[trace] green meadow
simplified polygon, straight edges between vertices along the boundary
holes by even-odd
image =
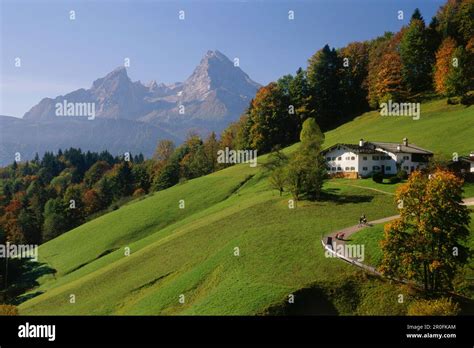
[[[441,154],[451,157],[454,151],[460,155],[465,155],[474,150],[474,106],[447,105],[446,98],[421,104],[420,117],[417,121],[409,117],[402,117],[380,116],[379,111],[368,112],[341,126],[336,129],[326,133],[326,146],[328,147],[337,143],[350,143],[357,144],[361,138],[368,141],[401,142],[404,137],[408,138],[409,142],[432,151],[436,154]]]
[[[278,314],[403,315],[415,295],[406,288],[373,277],[339,260],[326,257],[320,239],[332,231],[356,224],[362,212],[372,220],[396,214],[393,194],[398,185],[376,184],[371,180],[329,180],[325,185],[324,199],[314,202],[300,201],[294,209],[289,208],[290,195],[286,192],[281,198],[277,191],[270,189],[265,171],[261,165],[267,158],[261,155],[257,169],[244,164],[233,166],[207,176],[191,180],[131,202],[114,211],[99,217],[39,247],[39,264],[36,270],[38,286],[25,295],[19,309],[21,315],[237,315]],[[362,137],[368,140],[397,141],[406,136],[417,145],[447,154],[468,152],[474,148],[474,139],[467,134],[474,129],[473,107],[447,106],[445,100],[423,104],[420,121],[382,117],[372,111],[326,134],[327,146],[337,142],[356,142]],[[366,252],[376,253],[376,236],[379,226],[369,232],[359,231],[354,238],[365,238]],[[396,302],[399,293],[405,293],[407,300],[403,305]],[[295,304],[288,304],[289,294],[295,295]],[[295,150],[296,144],[284,150],[289,153]],[[184,209],[180,208],[180,200],[184,200]],[[75,303],[70,302],[71,295],[75,296]]]

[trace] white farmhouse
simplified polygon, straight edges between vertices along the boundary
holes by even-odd
[[[362,138],[358,144],[336,144],[323,151],[328,167],[328,172],[331,176],[335,176],[351,178],[367,177],[377,172],[389,175],[393,175],[397,174],[398,170],[403,170],[409,173],[427,166],[429,159],[433,156],[432,152],[421,148],[413,144],[409,144],[407,138],[404,138],[402,143],[376,142],[366,142]]]

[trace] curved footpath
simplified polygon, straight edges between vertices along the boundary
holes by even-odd
[[[367,227],[367,225],[354,225],[331,233],[321,240],[323,248],[334,256],[340,259],[374,274],[381,275],[376,269],[375,267],[362,263],[353,258],[348,257],[344,255],[338,253],[333,250],[333,243],[337,241],[336,245],[344,245],[351,235]],[[376,220],[369,221],[369,225],[373,225],[388,222],[395,219],[399,218],[400,215],[396,215]],[[474,206],[474,197],[463,199],[463,204],[467,206]],[[336,235],[344,233],[344,239],[336,239]],[[328,243],[329,237],[331,238],[331,243]]]

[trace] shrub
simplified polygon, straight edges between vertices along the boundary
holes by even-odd
[[[389,180],[390,184],[395,184],[400,182],[401,180],[402,179],[397,176],[391,176]]]
[[[421,300],[413,302],[408,308],[408,315],[415,316],[453,316],[457,315],[460,311],[459,305],[453,302],[448,298],[440,298],[442,299],[430,300]]]
[[[384,175],[382,173],[376,172],[378,173],[374,173],[372,176],[373,181],[377,183],[382,183],[384,178]]]
[[[13,305],[9,305],[1,304],[0,307],[0,316],[14,316],[18,315],[18,311],[17,307]]]
[[[397,173],[396,177],[401,180],[405,180],[408,179],[408,174],[407,172],[403,170],[399,170]]]

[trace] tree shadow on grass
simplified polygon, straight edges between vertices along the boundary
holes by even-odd
[[[43,292],[39,291],[26,294],[25,293],[39,285],[38,280],[41,277],[50,274],[55,275],[57,271],[45,263],[42,263],[29,260],[14,260],[17,274],[16,277],[11,277],[12,280],[6,292],[9,303],[17,305],[41,294]]]
[[[317,200],[317,201],[322,202],[333,202],[337,204],[358,203],[367,203],[373,200],[374,196],[370,195],[355,195],[335,194],[340,189],[327,189],[321,193]]]
[[[268,308],[264,314],[269,315],[302,316],[300,315],[339,315],[338,311],[331,301],[331,300],[327,293],[320,286],[313,286],[301,289],[293,293],[294,298],[294,302],[292,303],[288,300]]]

